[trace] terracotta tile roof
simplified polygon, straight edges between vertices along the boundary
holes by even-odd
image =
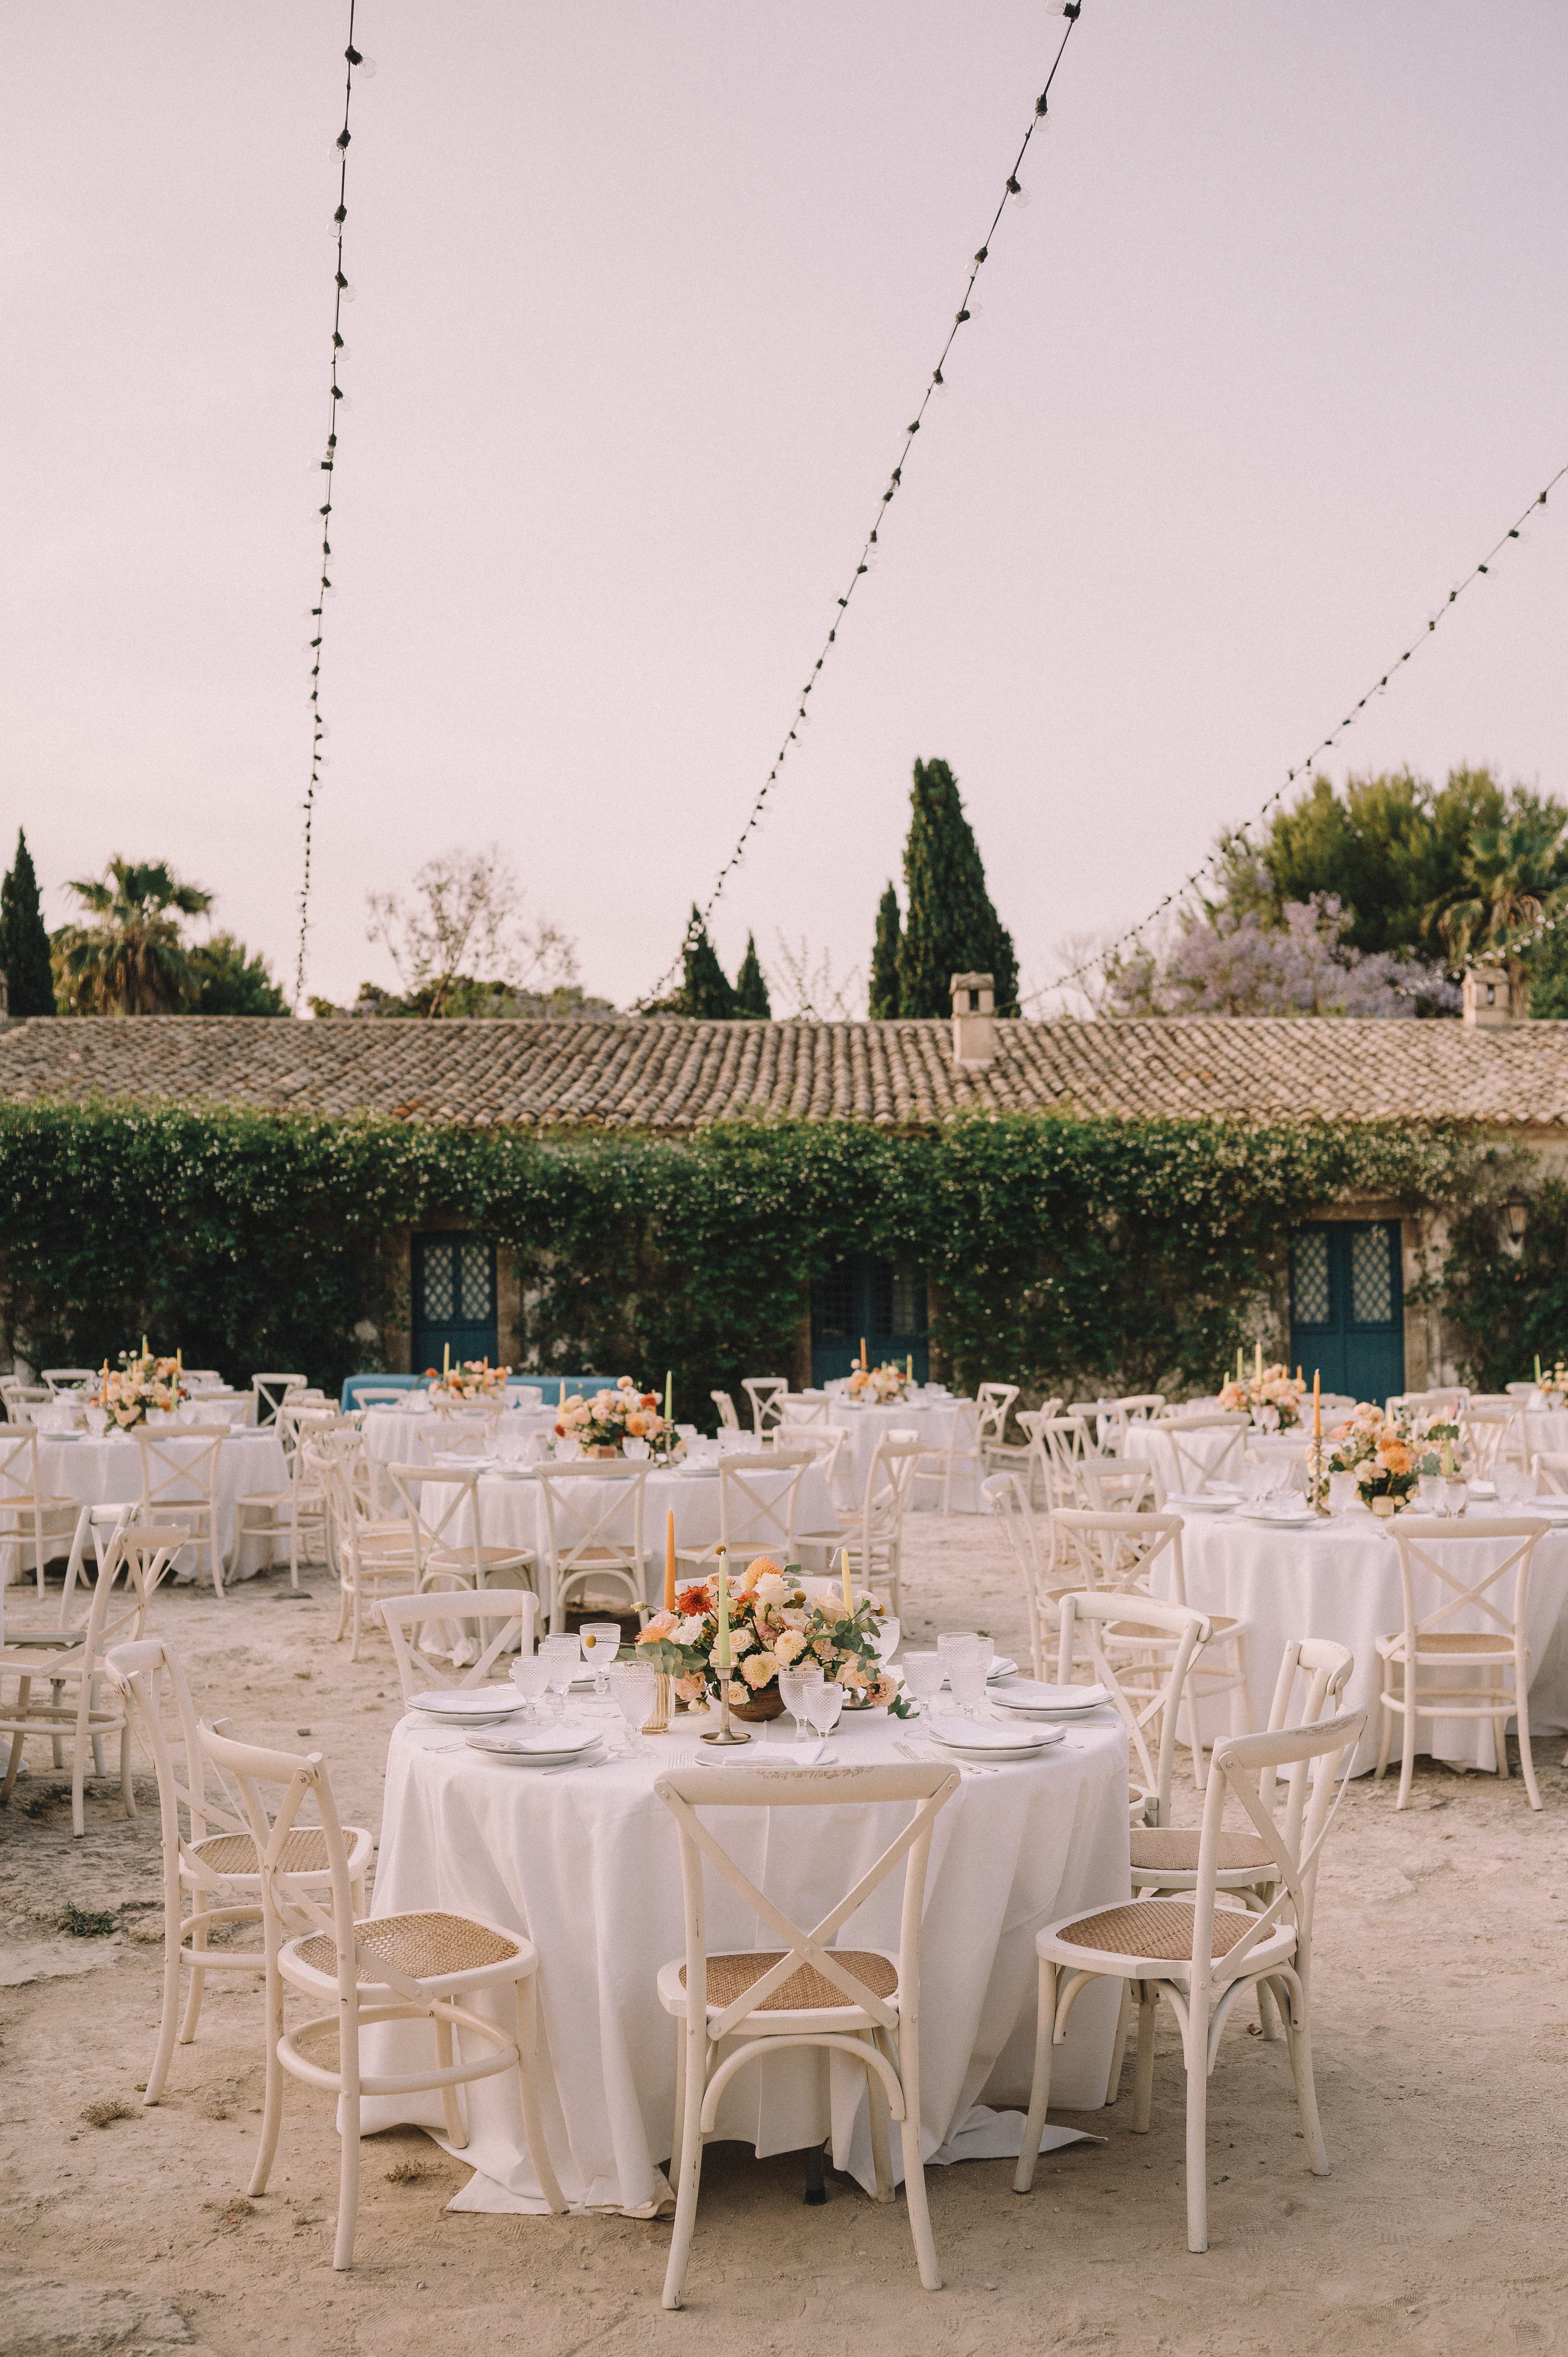
[[[750,1111],[819,1120],[839,1114],[893,1127],[929,1125],[959,1109],[1057,1110],[1104,1114],[1462,1118],[1502,1127],[1568,1126],[1568,1023],[1539,1021],[1487,1030],[1448,1020],[1260,1019],[998,1022],[996,1058],[987,1069],[955,1066],[946,1021],[822,1024],[656,1020],[547,1021],[156,1017],[35,1019],[0,1026],[0,1102],[102,1096],[344,1114],[365,1111],[407,1117],[562,1127],[628,1126],[671,1134]]]

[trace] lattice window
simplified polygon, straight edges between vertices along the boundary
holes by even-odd
[[[487,1323],[491,1314],[490,1246],[478,1239],[461,1242],[456,1249],[459,1265],[458,1285],[461,1323]]]
[[[1328,1326],[1331,1317],[1330,1257],[1328,1232],[1324,1227],[1310,1227],[1298,1233],[1294,1241],[1292,1272],[1294,1318],[1301,1325]]]
[[[1391,1324],[1393,1317],[1391,1255],[1387,1234],[1380,1225],[1358,1230],[1351,1236],[1351,1318],[1356,1325]]]
[[[425,1246],[423,1257],[423,1320],[436,1326],[454,1322],[455,1300],[451,1246],[443,1244]]]
[[[851,1333],[854,1318],[854,1288],[850,1266],[841,1261],[819,1283],[817,1293],[821,1331],[826,1336],[846,1336]]]
[[[923,1326],[924,1287],[923,1275],[918,1266],[896,1266],[892,1272],[890,1334],[910,1337],[919,1332]]]

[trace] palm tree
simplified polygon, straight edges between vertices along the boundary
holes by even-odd
[[[1479,953],[1503,957],[1515,987],[1522,982],[1526,968],[1516,949],[1521,935],[1568,903],[1568,849],[1564,848],[1561,815],[1531,795],[1520,793],[1510,799],[1509,813],[1496,823],[1474,826],[1463,861],[1463,886],[1445,904],[1436,902],[1424,913],[1423,931],[1435,921],[1455,966],[1463,966]]]
[[[102,879],[75,880],[69,887],[97,921],[68,928],[56,939],[65,997],[73,1013],[145,1015],[176,1011],[187,1002],[194,982],[190,963],[180,937],[177,917],[202,915],[211,907],[212,894],[179,881],[166,861],[131,863],[116,854]]]

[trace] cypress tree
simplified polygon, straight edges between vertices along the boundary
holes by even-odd
[[[914,763],[910,828],[905,849],[906,922],[897,952],[899,1010],[904,1017],[940,1017],[951,1013],[950,977],[954,972],[986,971],[993,974],[997,1014],[1017,1015],[1017,963],[1012,938],[997,916],[987,891],[983,863],[950,769],[944,759]]]
[[[771,1007],[766,981],[756,952],[754,935],[748,931],[746,950],[737,974],[734,993],[734,1013],[739,1018],[771,1020]]]
[[[23,832],[19,827],[15,864],[0,883],[0,972],[6,976],[9,1013],[13,1017],[54,1015],[56,1008],[48,935],[42,920],[38,881]]]
[[[871,1019],[895,1019],[900,1014],[900,989],[898,974],[898,955],[900,944],[900,913],[894,885],[889,881],[878,907],[871,963],[868,1012]]]
[[[681,995],[682,1013],[703,1019],[732,1019],[736,1011],[734,989],[727,979],[707,935],[704,922],[694,903],[682,952],[683,983]]]

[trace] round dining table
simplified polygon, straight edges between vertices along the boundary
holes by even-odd
[[[714,1545],[721,1536],[719,1471],[712,1468],[650,1471],[644,1486],[644,1544],[647,1551],[650,1602],[662,1599],[664,1552],[668,1513],[674,1512],[676,1547],[693,1549]],[[478,1491],[485,1546],[526,1548],[542,1560],[549,1546],[543,1488],[528,1467],[482,1473]],[[835,1517],[825,1475],[815,1464],[801,1468],[796,1499],[797,1531],[832,1528]],[[443,1534],[446,1543],[459,1548],[472,1544],[471,1514],[466,1501],[454,1509]],[[430,1483],[420,1490],[420,1511],[427,1523],[435,1525],[451,1500],[440,1484]],[[786,1489],[789,1474],[761,1469],[746,1473],[746,1482],[766,1501]],[[630,1543],[635,1532],[629,1480],[625,1508],[605,1526],[608,1541]],[[742,1565],[755,1554],[778,1551],[759,1544],[739,1549]]]
[[[1249,1455],[1280,1461],[1282,1481],[1286,1465],[1305,1460],[1311,1445],[1310,1434],[1298,1428],[1285,1433],[1273,1433],[1242,1426],[1185,1428],[1181,1419],[1168,1424],[1132,1420],[1127,1424],[1119,1452],[1123,1461],[1155,1465],[1165,1492],[1182,1494],[1198,1491],[1210,1478],[1239,1484],[1243,1459]]]
[[[364,1411],[362,1432],[368,1454],[381,1462],[426,1462],[437,1450],[451,1448],[456,1441],[477,1432],[488,1434],[488,1421],[482,1411],[447,1416],[432,1410],[418,1412],[392,1406],[374,1405]],[[536,1436],[542,1440],[554,1437],[556,1410],[541,1406],[504,1410],[498,1429],[508,1436]]]
[[[666,2175],[675,2091],[676,2029],[655,1994],[659,1966],[684,1952],[682,1881],[676,1825],[652,1788],[662,1766],[726,1770],[695,1737],[714,1718],[677,1717],[671,1730],[600,1765],[552,1773],[471,1749],[450,1730],[410,1713],[391,1738],[372,1915],[465,1909],[529,1936],[540,1952],[542,2109],[552,2161],[572,2207],[650,2217],[672,2206]],[[921,2143],[929,2162],[1017,2154],[1031,2079],[1037,1979],[1035,1933],[1074,1910],[1124,1902],[1130,1894],[1126,1737],[1119,1718],[1105,1711],[1073,1726],[1035,1762],[964,1774],[933,1828],[921,1936]],[[908,1818],[900,1804],[729,1813],[717,1832],[744,1871],[797,1922],[815,1922],[866,1871]],[[752,2146],[760,2158],[832,2139],[832,2160],[874,2190],[865,2072],[824,2050],[792,2050],[737,2073],[720,2101],[716,2135]],[[452,2208],[539,2212],[545,2208],[527,2153],[515,2075],[480,2080],[465,2090],[470,2141],[458,2157],[476,2172]],[[1102,2104],[1118,2007],[1116,1986],[1104,1981],[1085,1991],[1054,2063],[1052,2101],[1069,2110]],[[837,1765],[898,1760],[920,1727],[875,1711],[841,1724],[832,1739]],[[761,1950],[775,1939],[714,1873],[707,1877],[709,1949]],[[897,1951],[903,1867],[897,1867],[841,1931],[841,1944]],[[368,2071],[392,2072],[426,2061],[427,2030],[390,2024],[365,2033]],[[438,2094],[366,2099],[364,2131],[413,2123],[444,2140]],[[777,1721],[734,1755],[748,1766],[789,1766],[793,1735]],[[510,1987],[493,2000],[498,2024],[512,2003]],[[1041,2149],[1073,2137],[1055,2127]]]
[[[39,1485],[46,1495],[70,1498],[83,1505],[132,1503],[142,1496],[142,1455],[135,1439],[124,1433],[100,1437],[39,1434],[38,1457]],[[226,1580],[244,1579],[267,1567],[265,1539],[248,1538],[235,1561],[236,1501],[241,1496],[288,1492],[289,1474],[276,1430],[242,1426],[223,1433],[218,1460],[219,1544]],[[163,1426],[151,1432],[161,1451],[180,1465],[197,1458],[214,1434]],[[194,1555],[180,1563],[177,1577],[191,1577]],[[280,1525],[286,1547],[287,1519]],[[155,1480],[163,1478],[155,1465]]]
[[[1292,1637],[1326,1638],[1349,1647],[1355,1659],[1342,1707],[1369,1713],[1352,1773],[1374,1769],[1380,1741],[1381,1678],[1376,1641],[1402,1630],[1403,1607],[1399,1550],[1386,1524],[1358,1505],[1344,1514],[1301,1527],[1282,1527],[1262,1514],[1185,1512],[1181,1537],[1186,1599],[1193,1608],[1248,1621],[1246,1695],[1255,1727],[1265,1727],[1284,1643]],[[1568,1529],[1554,1528],[1536,1545],[1525,1611],[1530,1665],[1529,1697],[1532,1737],[1568,1729]],[[1488,1718],[1418,1719],[1418,1751],[1456,1765],[1492,1770],[1497,1766],[1492,1723]],[[1468,1587],[1477,1579],[1472,1546],[1438,1540],[1428,1551]],[[1415,1609],[1422,1616],[1449,1600],[1452,1592],[1418,1564],[1412,1566]],[[1222,1717],[1239,1699],[1233,1693],[1206,1706],[1202,1735],[1244,1730],[1242,1717]],[[1151,1590],[1165,1601],[1178,1601],[1174,1561],[1168,1551],[1155,1561]],[[1498,1630],[1477,1604],[1457,1609],[1442,1623],[1444,1630]],[[1512,1574],[1493,1600],[1512,1611]],[[1514,1543],[1498,1540],[1490,1560],[1502,1563]],[[1392,1755],[1397,1761],[1402,1733],[1396,1716]]]
[[[948,1398],[918,1398],[887,1405],[861,1405],[832,1394],[827,1404],[825,1422],[847,1434],[841,1456],[841,1480],[847,1472],[847,1488],[856,1509],[863,1503],[877,1442],[897,1432],[912,1430],[927,1448],[936,1451],[948,1447],[960,1409],[974,1404]],[[950,1511],[977,1514],[982,1509],[979,1466],[978,1460],[955,1466],[950,1491]],[[911,1509],[941,1504],[940,1479],[918,1482],[909,1499]]]

